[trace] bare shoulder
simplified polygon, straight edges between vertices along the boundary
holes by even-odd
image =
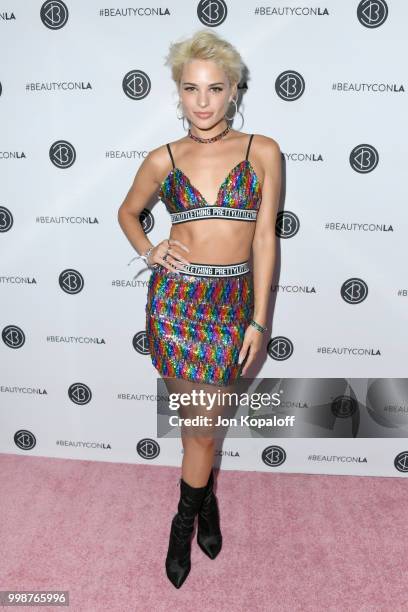
[[[166,144],[162,144],[162,145],[150,150],[148,154],[145,159],[147,161],[148,159],[150,165],[160,171],[161,168],[165,168],[170,160],[169,153]]]
[[[167,144],[163,144],[149,151],[142,164],[152,177],[159,185],[172,167],[172,164],[168,149]],[[171,148],[173,143],[170,143]]]
[[[255,164],[255,170],[263,183],[267,175],[276,175],[280,173],[282,160],[280,147],[277,141],[271,137],[254,133],[251,148],[251,154]]]
[[[261,158],[267,160],[275,159],[281,155],[281,152],[279,144],[276,140],[271,137],[260,134],[254,134],[253,143],[254,148]]]

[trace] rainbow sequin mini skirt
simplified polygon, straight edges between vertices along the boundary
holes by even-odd
[[[253,278],[247,261],[225,266],[191,263],[179,273],[171,271],[160,265],[152,270],[149,280],[146,307],[146,332],[152,363],[162,377],[181,378],[193,381],[221,385],[232,384],[240,375],[242,364],[238,364],[238,359],[246,329],[253,315]]]

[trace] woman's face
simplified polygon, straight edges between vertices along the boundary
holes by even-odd
[[[227,75],[223,69],[211,60],[194,59],[184,65],[179,88],[179,94],[184,114],[198,129],[206,130],[211,128],[225,117],[231,99],[236,95],[237,89],[236,83],[231,87]]]

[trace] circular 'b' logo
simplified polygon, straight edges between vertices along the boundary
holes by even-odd
[[[2,337],[4,344],[10,348],[14,348],[15,349],[20,348],[24,345],[25,341],[25,335],[22,329],[15,325],[7,325],[2,331]]]
[[[52,30],[56,30],[62,28],[67,23],[68,17],[68,9],[65,3],[60,0],[48,0],[41,5],[40,16],[41,20],[45,26]]]
[[[139,216],[139,220],[141,224],[145,234],[149,233],[153,229],[154,225],[154,219],[153,215],[150,210],[145,208],[146,209],[143,209]]]
[[[287,70],[278,76],[275,82],[275,89],[278,96],[285,101],[295,101],[303,95],[305,88],[305,82],[301,74],[292,70]]]
[[[53,143],[50,148],[49,154],[51,162],[57,167],[63,169],[67,168],[73,165],[75,161],[76,157],[76,153],[74,148],[72,144],[64,140],[60,140]]]
[[[87,385],[83,383],[77,382],[69,386],[68,392],[68,396],[72,402],[78,405],[84,405],[90,402],[92,398],[92,394],[91,390]]]
[[[226,3],[222,0],[202,0],[198,3],[197,10],[197,14],[198,18],[202,23],[208,27],[213,27],[218,26],[224,22],[227,16],[227,8]]]
[[[340,293],[343,300],[350,304],[358,304],[364,301],[368,294],[368,287],[366,283],[362,279],[358,278],[350,278],[343,283]]]
[[[280,211],[277,215],[275,229],[275,233],[277,237],[282,238],[291,238],[296,235],[300,227],[300,223],[299,219],[296,214],[290,211]]]
[[[401,472],[406,473],[408,472],[408,451],[403,451],[396,456],[394,461],[394,465],[397,470]]]
[[[144,355],[148,355],[150,353],[148,340],[145,330],[136,333],[133,338],[132,344],[137,353]]]
[[[286,460],[286,454],[285,450],[281,447],[276,445],[272,445],[265,448],[262,453],[262,459],[265,464],[270,467],[277,467],[283,464]]]
[[[362,25],[368,28],[375,28],[380,26],[384,23],[388,16],[388,6],[384,0],[362,0],[357,7],[357,18]]]
[[[159,455],[160,451],[160,447],[156,440],[154,440],[149,438],[145,438],[140,440],[137,444],[136,449],[140,457],[149,460],[155,459]]]
[[[335,397],[332,402],[331,407],[331,411],[333,415],[339,418],[349,418],[355,414],[358,406],[355,399],[352,397],[343,395]]]
[[[267,352],[270,357],[278,361],[282,361],[288,359],[292,355],[294,350],[294,346],[292,342],[289,338],[281,336],[277,336],[270,340],[267,346]]]
[[[138,70],[130,70],[124,77],[122,83],[122,87],[125,94],[130,98],[134,100],[139,100],[144,98],[150,93],[151,87],[151,82],[149,77],[144,71]]]
[[[84,278],[77,270],[71,269],[66,270],[62,271],[59,277],[59,285],[63,291],[69,294],[76,294],[83,290],[84,284]]]
[[[0,233],[5,232],[10,230],[13,224],[13,216],[10,210],[2,206],[0,206]]]
[[[30,450],[34,448],[36,444],[36,439],[33,433],[27,430],[18,430],[14,436],[14,441],[17,447],[23,450]]]
[[[365,144],[360,144],[353,148],[353,150],[351,151],[349,159],[351,167],[357,172],[362,173],[368,173],[375,169],[378,163],[379,157],[378,151],[371,145]]]

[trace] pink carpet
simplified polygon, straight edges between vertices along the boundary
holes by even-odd
[[[4,454],[0,458],[0,533],[1,537],[0,589],[69,590],[70,607],[30,607],[23,610],[62,610],[92,612],[158,612],[162,611],[261,612],[373,612],[408,611],[407,560],[408,529],[406,516],[407,484],[403,478],[326,476],[230,471],[219,472],[216,488],[219,503],[224,541],[222,551],[215,560],[207,559],[194,540],[192,550],[192,570],[179,591],[167,579],[164,566],[171,520],[177,507],[179,469],[148,465],[137,465],[55,459]]]

